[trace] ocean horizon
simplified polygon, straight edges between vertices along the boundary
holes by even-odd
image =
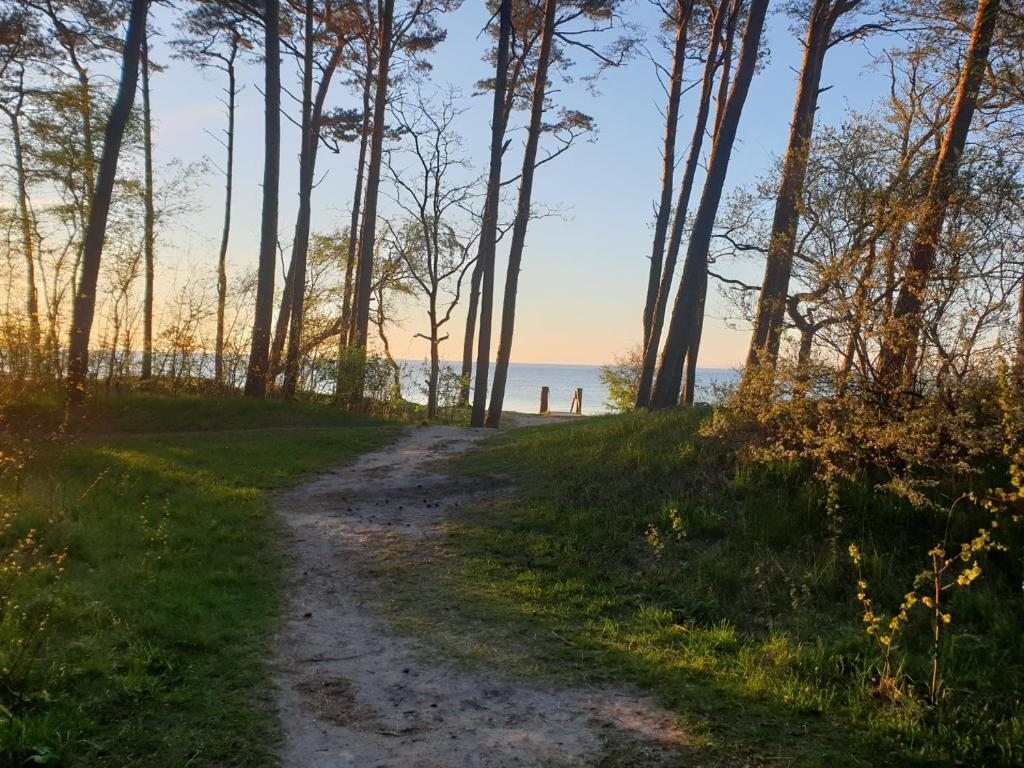
[[[582,412],[586,415],[597,415],[610,412],[609,393],[600,376],[601,365],[542,363],[510,363],[503,410],[530,413],[539,412],[541,386],[550,387],[549,406],[551,411],[568,411],[576,388],[583,388],[583,403]],[[719,388],[736,383],[739,378],[738,368],[698,368],[696,374],[695,399],[699,401],[713,401]],[[425,403],[427,363],[422,360],[398,360],[402,370],[402,395],[412,402]],[[461,361],[442,361],[442,365],[458,373],[461,369]],[[492,381],[494,366],[491,362],[490,375]]]

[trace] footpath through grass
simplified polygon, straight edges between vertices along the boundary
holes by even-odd
[[[33,555],[22,548],[3,575],[4,600],[17,605],[22,618],[1,616],[0,640],[7,662],[18,657],[19,632],[27,660],[2,671],[7,708],[0,710],[0,765],[195,767],[273,765],[277,726],[269,706],[269,644],[280,616],[282,563],[276,541],[283,531],[271,510],[270,492],[297,482],[300,477],[379,447],[394,436],[395,428],[321,407],[220,398],[168,398],[153,395],[102,399],[87,414],[85,434],[65,444],[5,436],[5,454],[24,453],[25,465],[5,472],[0,490],[7,528],[0,533],[8,549],[29,537]],[[59,579],[52,553],[67,551]],[[33,558],[48,565],[33,570]]]
[[[725,446],[694,434],[708,411],[592,418],[574,424],[509,431],[460,461],[459,471],[482,476],[512,475],[515,497],[461,513],[452,524],[430,587],[421,575],[405,577],[410,594],[397,608],[410,627],[448,637],[453,646],[487,663],[580,680],[629,682],[648,690],[676,712],[693,739],[686,765],[1021,765],[1024,761],[1024,654],[1019,580],[1002,580],[996,568],[958,597],[943,673],[948,683],[943,705],[932,709],[912,688],[894,702],[877,695],[878,649],[864,631],[855,596],[857,576],[841,542],[831,539],[819,492],[798,468],[745,468]],[[878,593],[897,602],[917,566],[902,566],[923,542],[922,521],[875,504],[866,490],[861,508],[847,510],[847,525],[870,544],[864,565]],[[930,640],[927,623],[911,628],[900,649],[912,679],[929,664]],[[427,614],[444,616],[443,627]]]

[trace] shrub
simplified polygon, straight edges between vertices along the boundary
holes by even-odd
[[[609,392],[609,400],[605,405],[611,410],[618,412],[626,412],[634,409],[638,390],[643,361],[643,353],[641,348],[635,347],[624,355],[616,358],[611,364],[600,367],[600,377]]]
[[[1001,375],[898,400],[878,398],[872,392],[849,389],[840,395],[828,369],[780,368],[748,379],[704,429],[704,434],[728,438],[746,460],[758,464],[795,462],[807,465],[822,486],[822,503],[836,547],[847,550],[856,574],[856,593],[866,631],[878,648],[876,691],[893,700],[909,692],[914,679],[924,680],[927,704],[939,705],[944,694],[941,666],[952,645],[945,640],[955,625],[953,611],[956,596],[990,569],[1020,585],[1020,559],[990,557],[1020,544],[1014,529],[1024,510],[1021,488],[1024,459],[1024,409],[1020,387]],[[845,518],[853,510],[878,515],[891,514],[902,523],[901,536],[910,542],[884,575],[875,562],[869,569],[864,552],[877,548],[877,542],[865,540],[866,532],[880,526],[849,524]],[[928,647],[927,670],[916,668],[908,647]],[[877,581],[906,579],[894,601],[892,583],[877,588]],[[906,635],[926,633],[927,642]]]

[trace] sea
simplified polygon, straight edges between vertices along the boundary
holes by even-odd
[[[611,412],[608,392],[600,377],[601,366],[552,364],[510,363],[503,410],[530,413],[539,412],[541,387],[550,387],[549,408],[553,411],[569,411],[575,389],[583,388],[582,412],[588,416]],[[736,369],[698,368],[696,375],[695,401],[715,402],[724,390],[738,382],[739,373]],[[423,361],[401,360],[403,397],[414,402],[426,403],[425,384],[427,368]],[[447,366],[456,371],[461,370],[461,363],[447,362]],[[493,363],[490,374],[493,380]]]

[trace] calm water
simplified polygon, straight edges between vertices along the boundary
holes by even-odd
[[[574,391],[578,386],[583,388],[583,413],[588,414],[600,414],[608,411],[607,403],[608,393],[600,378],[600,366],[545,364],[510,364],[504,404],[505,410],[531,413],[539,410],[541,386],[550,387],[549,407],[554,411],[568,411]],[[733,369],[708,369],[697,370],[696,399],[710,401],[714,399],[714,387],[736,383],[739,374]],[[425,377],[424,363],[417,361],[403,361],[403,394],[407,399],[417,402],[425,402],[425,394],[421,391]]]

